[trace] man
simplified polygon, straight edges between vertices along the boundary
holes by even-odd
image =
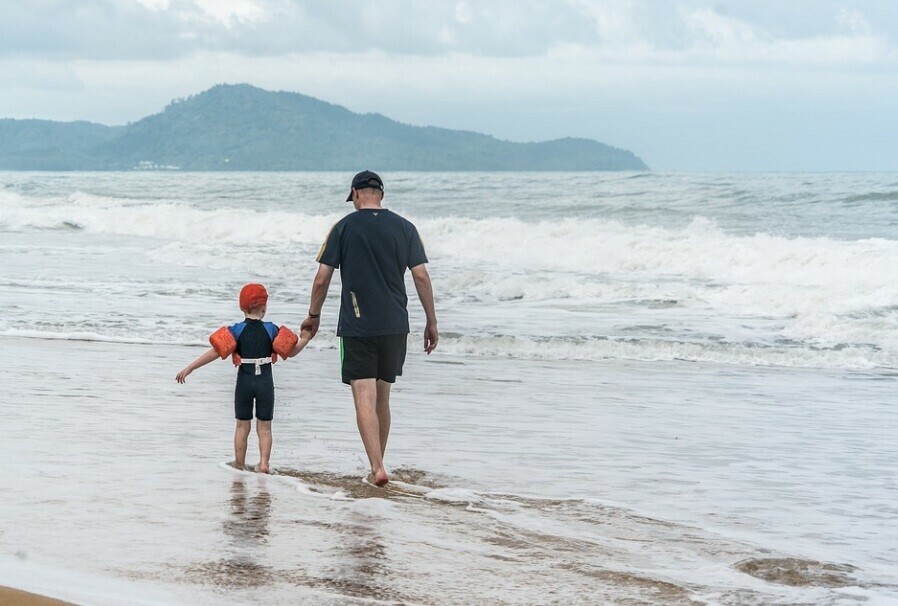
[[[319,269],[313,283],[308,317],[302,324],[302,329],[316,333],[320,324],[320,315],[335,268],[340,268],[342,283],[341,304],[337,332],[341,346],[342,382],[351,385],[358,427],[371,467],[370,482],[383,487],[389,480],[383,461],[391,424],[389,402],[391,386],[402,373],[409,327],[404,276],[406,269],[410,269],[418,295],[425,312],[424,350],[429,355],[437,345],[438,334],[431,281],[425,266],[427,260],[421,239],[414,225],[402,217],[382,207],[384,192],[383,182],[377,174],[366,170],[354,176],[347,201],[352,201],[356,211],[346,216],[332,227],[318,255]]]

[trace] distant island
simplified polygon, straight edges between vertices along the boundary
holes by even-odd
[[[568,138],[532,143],[508,142],[480,133],[402,124],[379,114],[357,114],[339,106],[297,93],[268,91],[243,84],[216,86],[200,94],[171,102],[163,111],[124,126],[108,126],[86,122],[0,119],[0,170],[61,170],[308,171],[354,171],[366,166],[379,170],[436,171],[638,171],[649,169],[634,153],[585,138]]]

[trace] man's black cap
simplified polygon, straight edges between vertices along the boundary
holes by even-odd
[[[351,189],[346,201],[352,201],[352,190],[354,189],[375,188],[383,191],[384,187],[382,179],[375,173],[373,171],[365,170],[355,175],[352,180]]]

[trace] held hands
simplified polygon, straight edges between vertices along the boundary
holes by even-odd
[[[428,355],[436,348],[439,338],[436,322],[428,322],[424,331],[424,350]]]
[[[307,330],[310,334],[309,339],[313,338],[316,334],[320,326],[320,314],[316,317],[308,316],[305,321],[304,320],[300,327],[301,333]]]

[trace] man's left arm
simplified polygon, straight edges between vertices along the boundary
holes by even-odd
[[[424,350],[428,355],[436,348],[439,338],[436,316],[432,284],[425,264],[422,263],[411,268],[412,275],[417,292],[426,316],[426,325],[424,333]]]

